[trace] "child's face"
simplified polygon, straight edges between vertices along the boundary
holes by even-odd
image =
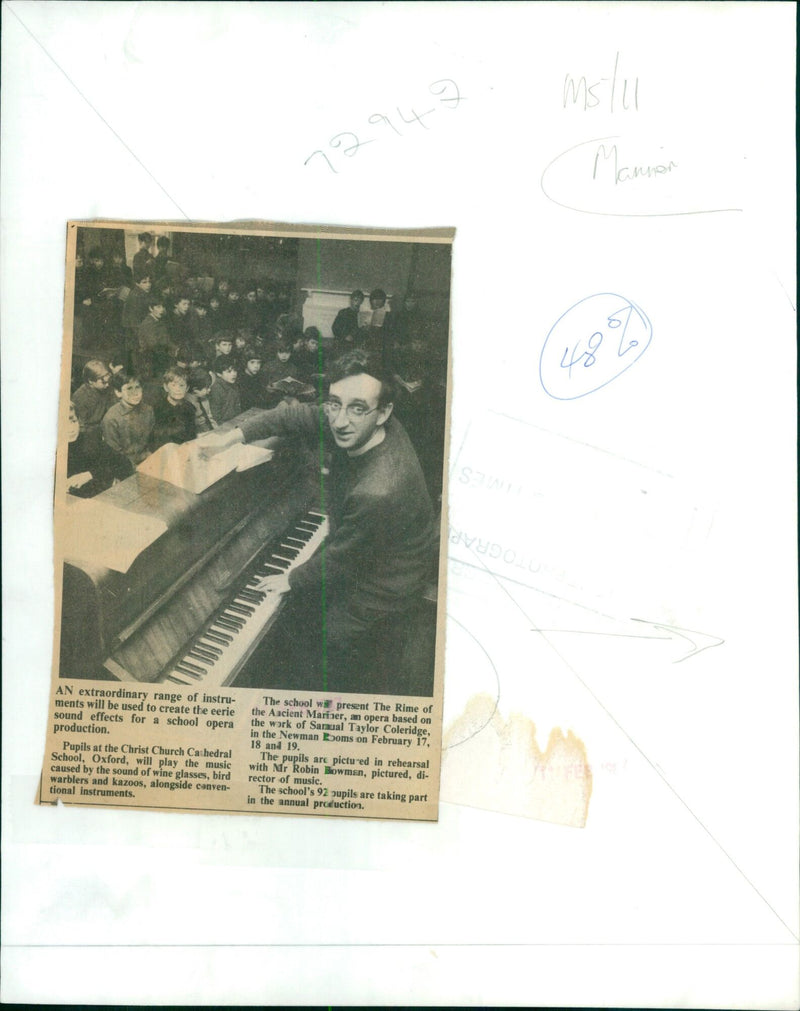
[[[109,372],[105,372],[93,380],[89,381],[88,385],[92,388],[101,392],[108,389],[111,376]]]
[[[121,390],[115,391],[118,398],[126,405],[132,407],[138,406],[141,402],[143,397],[143,389],[141,383],[137,380],[132,380],[123,386]]]
[[[227,340],[217,342],[216,346],[216,350],[219,355],[226,355],[232,353],[233,344],[231,340]]]
[[[254,303],[256,300],[256,294],[255,290],[246,292],[246,300],[251,303]]]
[[[158,320],[162,318],[166,310],[164,305],[159,303],[151,307],[151,312],[154,317]]]
[[[181,298],[176,304],[176,309],[180,314],[184,314],[188,311],[190,304],[190,300],[186,298]]]
[[[152,282],[150,278],[146,277],[141,279],[138,283],[139,287],[145,292],[149,292],[152,286]]]
[[[250,359],[246,364],[246,372],[251,375],[257,375],[260,371],[262,363],[260,359]]]
[[[220,378],[225,382],[229,384],[235,384],[239,373],[235,367],[229,367],[220,374]]]
[[[235,302],[239,300],[239,294],[236,290],[232,290],[228,292],[228,298],[229,302]]]
[[[316,338],[309,338],[306,342],[306,347],[309,352],[315,353],[318,349],[318,342]]]
[[[358,310],[363,302],[363,297],[355,296],[350,296],[350,305],[352,309]]]
[[[373,311],[384,307],[386,302],[385,298],[375,297],[370,297],[370,306]]]
[[[283,362],[287,362],[290,358],[291,354],[290,350],[286,349],[282,349],[277,351],[277,356],[279,361]]]
[[[211,298],[209,302],[210,307],[215,310],[219,308],[219,303],[220,305],[219,299],[215,298]]]
[[[246,338],[238,334],[235,339],[235,345],[236,349],[240,351],[246,346],[247,342]]]
[[[218,287],[219,291],[223,293],[227,292],[229,287],[229,283],[224,280],[220,280]]]
[[[183,377],[173,377],[164,384],[164,389],[169,399],[174,403],[181,401],[185,398],[188,388],[188,383]]]

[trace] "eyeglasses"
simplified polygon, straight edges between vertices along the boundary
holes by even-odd
[[[357,421],[368,415],[377,411],[379,407],[368,409],[360,404],[352,404],[344,408],[346,416],[352,421]],[[326,401],[322,404],[330,418],[336,418],[344,406],[340,403],[335,401]]]

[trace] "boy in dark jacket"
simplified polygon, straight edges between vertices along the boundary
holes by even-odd
[[[183,369],[171,368],[164,373],[163,382],[163,389],[159,395],[154,406],[154,427],[151,439],[151,449],[154,450],[167,443],[180,444],[194,439],[196,435],[195,414],[193,406],[187,401],[188,383],[187,373]]]

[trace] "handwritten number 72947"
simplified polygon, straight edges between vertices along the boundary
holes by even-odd
[[[451,79],[440,79],[430,84],[428,90],[435,100],[434,107],[418,113],[414,107],[404,112],[398,105],[391,117],[383,112],[372,113],[367,120],[370,125],[382,127],[382,137],[390,136],[389,131],[398,136],[404,136],[401,126],[416,126],[429,131],[430,125],[424,120],[435,114],[441,106],[454,112],[465,98],[461,93],[455,81]],[[381,137],[370,137],[361,140],[353,131],[344,131],[334,135],[327,144],[329,148],[351,158],[355,156],[360,148],[377,141]],[[332,173],[339,174],[326,152],[319,148],[310,154],[304,161],[305,167],[316,157],[323,159]]]

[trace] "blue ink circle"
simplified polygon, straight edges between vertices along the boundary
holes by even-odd
[[[571,400],[585,396],[607,385],[632,366],[646,350],[652,339],[652,325],[643,310],[630,300],[614,293],[600,293],[583,298],[560,316],[547,335],[540,355],[539,370],[541,384],[546,393],[554,399]]]

